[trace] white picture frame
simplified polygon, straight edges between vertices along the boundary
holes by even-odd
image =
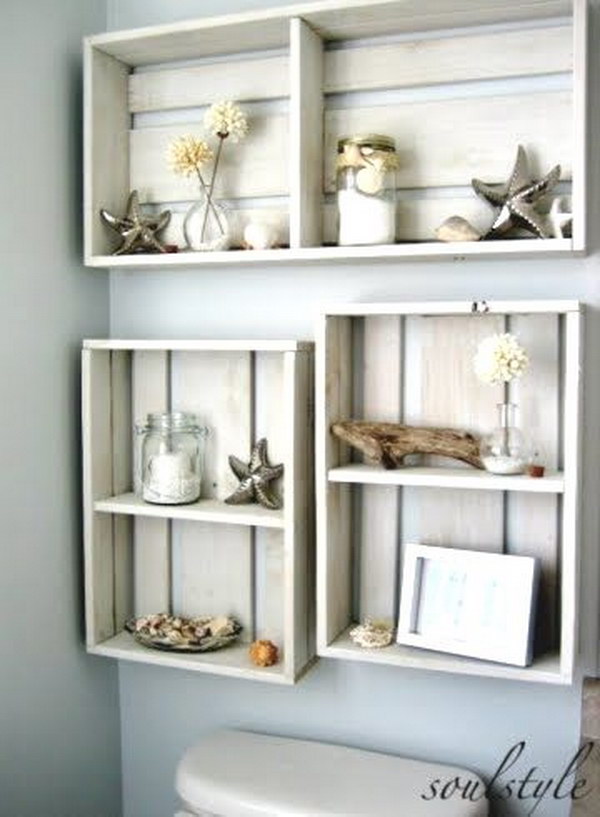
[[[397,642],[401,644],[524,667],[532,662],[535,608],[540,564],[535,558],[408,543],[404,549]]]

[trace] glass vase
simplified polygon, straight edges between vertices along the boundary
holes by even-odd
[[[512,403],[502,403],[497,405],[498,411],[498,425],[490,434],[483,436],[480,447],[480,454],[485,469],[489,472],[500,475],[512,475],[521,474],[525,472],[529,462],[529,446],[523,434],[515,425],[515,419],[516,405]]]
[[[200,198],[192,205],[186,214],[183,225],[184,236],[189,249],[197,251],[216,251],[229,249],[231,241],[230,228],[226,209],[217,201],[202,193]]]

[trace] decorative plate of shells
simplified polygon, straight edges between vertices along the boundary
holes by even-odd
[[[227,646],[237,639],[243,628],[235,618],[224,616],[204,616],[188,618],[160,613],[131,619],[125,624],[125,629],[132,633],[136,641],[144,646],[155,649],[178,652],[205,652],[217,650]]]

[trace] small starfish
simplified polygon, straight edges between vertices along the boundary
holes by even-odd
[[[541,180],[532,179],[529,170],[527,156],[523,146],[519,145],[515,164],[509,180],[504,185],[491,185],[476,179],[472,179],[472,185],[475,191],[493,206],[501,208],[494,222],[484,238],[489,239],[498,238],[512,228],[520,227],[541,238],[552,238],[546,227],[546,219],[536,211],[535,204],[539,199],[555,187],[560,178],[561,168],[558,164]]]
[[[269,484],[283,475],[284,468],[283,464],[275,465],[268,464],[267,457],[267,440],[263,438],[259,440],[252,449],[249,463],[247,464],[233,455],[229,456],[229,463],[231,468],[240,482],[236,490],[224,500],[228,504],[246,504],[257,502],[264,507],[275,510],[282,508],[283,504],[281,499],[270,489]]]
[[[171,211],[165,210],[157,216],[145,216],[141,213],[137,189],[130,193],[127,205],[127,210],[125,216],[116,216],[104,209],[99,210],[102,220],[122,238],[122,244],[114,251],[112,255],[130,254],[140,252],[157,252],[164,253],[168,251],[155,235],[166,227],[171,217]]]

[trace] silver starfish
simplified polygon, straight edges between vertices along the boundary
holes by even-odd
[[[130,193],[127,205],[127,210],[125,216],[116,216],[104,209],[99,210],[102,220],[122,238],[122,244],[114,251],[113,255],[131,254],[141,252],[168,252],[165,247],[157,238],[155,234],[166,228],[171,216],[171,211],[165,210],[157,216],[144,216],[140,208],[137,189]]]
[[[520,227],[541,238],[549,238],[553,237],[546,227],[546,219],[536,211],[535,205],[538,200],[555,187],[560,178],[561,168],[558,164],[541,180],[532,179],[530,175],[527,156],[523,146],[519,145],[515,165],[507,183],[500,185],[490,185],[478,179],[472,179],[472,185],[475,191],[493,206],[501,208],[488,232],[484,235],[485,239],[498,238],[514,227]]]
[[[267,440],[263,438],[258,441],[251,451],[250,462],[247,464],[233,455],[229,456],[229,463],[231,468],[240,482],[239,487],[224,501],[229,504],[247,504],[257,502],[264,507],[275,510],[282,508],[283,504],[281,499],[270,489],[269,484],[283,475],[284,468],[283,464],[275,465],[270,465],[267,460]]]

